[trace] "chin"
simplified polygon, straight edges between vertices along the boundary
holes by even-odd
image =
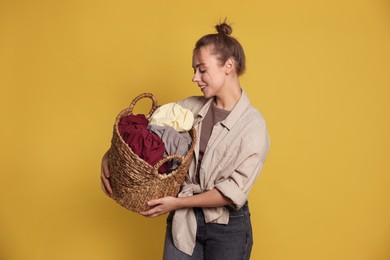
[[[214,94],[213,96],[210,92],[209,94],[207,90],[201,90],[203,94],[203,96],[207,99],[208,99],[214,96]]]
[[[206,93],[203,93],[203,96],[207,99],[211,98],[213,96]]]

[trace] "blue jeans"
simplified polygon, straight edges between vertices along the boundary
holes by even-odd
[[[248,205],[246,203],[241,209],[235,210],[227,205],[226,207],[230,212],[229,222],[227,225],[212,223],[205,223],[204,216],[201,208],[194,208],[197,221],[196,245],[192,256],[190,256],[178,250],[174,245],[172,239],[172,220],[174,212],[170,213],[167,219],[167,224],[164,248],[164,260],[185,260],[189,259],[204,260],[217,260],[221,259],[226,260],[249,260],[253,243],[252,230]]]

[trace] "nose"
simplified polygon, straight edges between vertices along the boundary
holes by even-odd
[[[196,73],[198,72],[194,73],[194,75],[192,79],[193,82],[195,83],[200,81],[200,77],[198,73]]]

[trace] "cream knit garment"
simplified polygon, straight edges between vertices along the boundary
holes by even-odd
[[[188,109],[183,108],[182,106],[175,103],[168,103],[157,108],[149,119],[149,123],[154,125],[163,126],[169,126],[175,129],[180,132],[188,131],[192,128],[194,120],[193,113]]]

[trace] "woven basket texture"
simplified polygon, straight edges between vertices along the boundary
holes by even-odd
[[[150,112],[144,116],[148,119],[158,107],[156,98],[151,93],[143,93],[137,97],[131,102],[130,106],[119,113],[115,122],[109,155],[108,164],[111,176],[110,182],[113,192],[112,198],[118,203],[124,207],[136,213],[150,209],[147,203],[150,200],[168,196],[177,196],[181,185],[185,179],[192,159],[196,137],[195,129],[193,127],[189,132],[192,139],[191,145],[185,156],[178,154],[168,156],[159,161],[156,165],[153,166],[146,162],[133,152],[129,145],[125,143],[120,134],[118,128],[118,123],[123,116],[131,115],[135,105],[141,98],[150,98],[153,103]],[[166,162],[175,158],[182,160],[175,170],[167,174],[162,174],[158,173],[158,168]]]

